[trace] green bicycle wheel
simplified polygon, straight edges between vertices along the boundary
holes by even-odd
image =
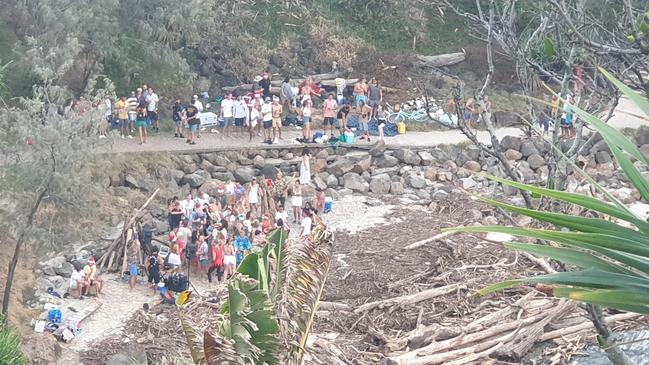
[[[400,112],[396,113],[391,113],[387,118],[390,123],[398,123],[402,122],[406,119],[403,112]]]

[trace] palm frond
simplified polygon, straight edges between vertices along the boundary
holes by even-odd
[[[198,335],[193,328],[188,322],[184,316],[183,308],[180,308],[178,312],[182,327],[190,352],[194,364],[205,364],[205,354],[201,345],[199,341]]]
[[[219,335],[213,335],[206,330],[203,335],[203,345],[205,356],[205,365],[243,365],[245,364],[234,348],[234,344],[226,338]]]
[[[552,242],[554,246],[512,243],[505,243],[504,247],[554,259],[575,266],[578,270],[497,283],[481,290],[484,294],[527,283],[541,283],[555,285],[554,295],[603,306],[649,315],[649,237],[649,223],[631,213],[627,207],[613,204],[583,195],[552,190],[491,177],[490,178],[503,184],[510,185],[537,195],[543,195],[597,213],[597,218],[580,217],[550,212],[542,212],[518,207],[484,198],[479,198],[486,203],[554,225],[556,229],[533,229],[499,226],[467,227],[453,228],[449,230],[468,232],[498,232]],[[601,134],[609,147],[617,163],[645,202],[649,202],[649,183],[638,170],[637,164],[649,165],[649,161],[636,146],[618,130],[575,106],[574,113]],[[649,103],[632,90],[606,72],[601,72],[630,99],[649,114]]]
[[[321,224],[314,228],[309,239],[302,242],[295,242],[286,249],[286,284],[284,288],[282,298],[277,304],[278,316],[280,320],[280,330],[281,336],[288,351],[284,354],[283,363],[297,365],[301,364],[305,351],[306,343],[314,322],[316,313],[324,288],[328,274],[333,250],[333,233],[327,229],[325,225]]]

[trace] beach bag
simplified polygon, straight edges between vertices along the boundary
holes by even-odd
[[[48,315],[48,321],[52,323],[61,323],[62,321],[62,313],[60,309],[56,308],[53,308],[49,310]]]

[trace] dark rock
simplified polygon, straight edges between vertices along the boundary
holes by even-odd
[[[518,195],[519,191],[519,189],[509,185],[504,184],[502,187],[503,187],[503,191],[506,196],[514,196]]]
[[[435,201],[439,201],[448,199],[450,194],[443,190],[437,190],[432,194],[431,199]]]
[[[421,161],[421,158],[413,151],[409,149],[405,149],[401,148],[396,150],[393,155],[402,162],[409,165],[419,165]]]
[[[384,141],[380,141],[376,143],[375,143],[373,147],[369,150],[369,154],[374,157],[382,156],[385,152],[387,148]]]
[[[510,150],[521,151],[522,141],[520,137],[510,136],[509,135],[504,137],[503,138],[500,142],[501,147],[503,150],[507,150],[512,149]]]
[[[426,187],[426,183],[425,179],[417,175],[414,174],[410,174],[406,179],[406,181],[412,188],[419,189]]]
[[[611,155],[608,152],[604,151],[600,151],[595,154],[595,159],[598,165],[599,164],[608,163],[608,162],[612,161]]]
[[[354,191],[365,193],[369,191],[369,184],[358,174],[349,172],[343,176],[344,188]]]
[[[181,184],[188,184],[190,187],[195,188],[200,187],[208,178],[203,174],[195,173],[191,173],[193,174],[188,174],[184,176],[181,182]]]
[[[128,174],[125,178],[125,185],[132,188],[141,190],[145,191],[149,191],[151,187],[145,180],[143,177],[136,177],[130,174]]]
[[[339,160],[338,160],[331,164],[327,166],[327,172],[328,172],[337,176],[342,176],[354,169],[355,163],[349,159],[344,158]]]
[[[368,171],[371,165],[371,157],[367,156],[369,157],[367,157],[356,162],[355,166],[353,167],[351,171],[356,173],[361,174],[364,172]]]
[[[480,172],[481,170],[481,164],[475,161],[466,161],[462,167],[467,170],[473,172]]]
[[[381,194],[386,194],[390,192],[391,184],[391,180],[389,175],[385,174],[378,175],[372,176],[369,186],[370,191],[374,193]]]
[[[517,150],[509,149],[504,152],[505,159],[512,161],[516,161],[522,159],[523,156],[522,153]]]
[[[379,168],[387,168],[396,166],[399,164],[399,160],[396,158],[392,156],[388,155],[382,155],[384,156],[375,157],[374,160],[375,165]]]
[[[264,165],[260,172],[264,177],[268,178],[275,179],[279,170],[278,168],[272,165],[267,164],[265,165]]]
[[[546,164],[546,162],[543,157],[538,154],[531,154],[527,159],[527,161],[529,165],[532,169],[536,170]]]
[[[649,144],[649,128],[647,127],[642,127],[638,129],[637,129],[635,134],[636,138],[637,146],[641,146],[645,144]]]
[[[520,124],[518,115],[512,112],[495,111],[493,114],[494,122],[499,126],[505,127],[518,125]]]
[[[522,143],[520,151],[525,158],[526,158],[534,154],[539,154],[539,152],[534,142],[529,140],[526,141]]]
[[[242,184],[249,183],[255,176],[255,169],[251,167],[247,166],[243,166],[236,169],[233,174],[236,181]]]
[[[176,183],[180,183],[185,174],[184,172],[176,169],[170,169],[169,172],[170,176],[174,179]]]
[[[429,166],[435,163],[435,159],[432,154],[426,151],[420,151],[417,153],[421,160],[421,164],[425,166]]]
[[[394,195],[399,195],[404,193],[404,188],[403,183],[399,182],[392,181],[390,185],[390,193]]]

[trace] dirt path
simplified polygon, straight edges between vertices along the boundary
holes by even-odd
[[[88,350],[88,345],[94,341],[112,336],[121,334],[127,320],[139,309],[146,303],[151,305],[160,301],[158,296],[153,296],[151,290],[147,290],[145,283],[139,283],[132,292],[130,291],[127,284],[117,280],[116,275],[105,275],[104,278],[106,280],[104,292],[105,294],[98,298],[87,298],[82,301],[75,300],[75,307],[94,305],[101,302],[101,307],[87,318],[81,322],[82,332],[71,343],[70,348],[78,352]]]
[[[172,134],[163,132],[151,133],[147,145],[140,145],[137,136],[133,139],[122,139],[118,137],[116,132],[112,134],[111,144],[106,147],[107,152],[121,152],[186,151],[219,148],[227,149],[241,147],[268,146],[263,144],[262,137],[255,137],[251,143],[247,134],[226,138],[221,134],[214,133],[206,129],[196,145],[188,145],[183,138],[174,138]],[[441,131],[421,132],[410,132],[385,139],[388,146],[412,147],[417,146],[435,146],[443,144],[457,144],[469,141],[459,130],[445,130]],[[630,128],[638,128],[643,125],[647,125],[647,121],[641,118],[642,111],[627,99],[621,99],[616,113],[609,122],[613,126],[619,129]],[[300,145],[293,140],[302,136],[302,131],[292,127],[284,127],[283,132],[283,139],[277,146],[283,146]],[[507,135],[522,136],[524,132],[519,128],[506,127],[497,129],[496,134],[500,140]],[[490,137],[487,131],[479,131],[477,136],[481,142],[490,144]],[[356,144],[370,144],[366,141],[358,140]]]

